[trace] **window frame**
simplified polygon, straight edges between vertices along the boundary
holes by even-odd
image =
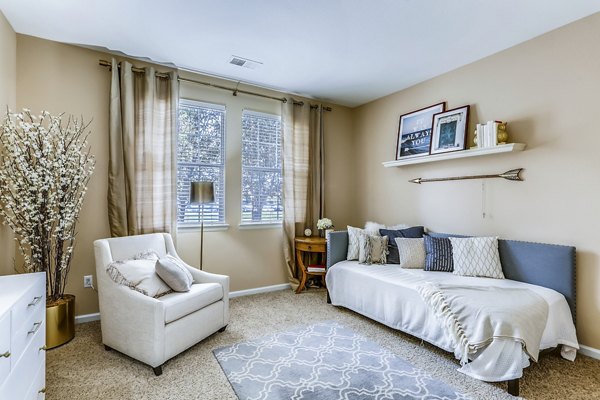
[[[272,118],[275,117],[280,121],[280,132],[281,146],[280,150],[281,166],[279,170],[283,181],[283,133],[282,116],[278,114],[255,110],[248,108],[243,108],[240,117],[240,198],[240,206],[239,210],[240,214],[240,220],[239,229],[246,229],[277,228],[283,226],[283,209],[282,212],[282,216],[280,220],[258,221],[244,221],[243,216],[244,193],[243,188],[244,170],[243,153],[244,149],[243,136],[243,118],[245,114],[255,115],[255,116]],[[283,185],[282,185],[280,194],[283,208]]]
[[[214,231],[225,230],[229,228],[227,221],[227,192],[226,188],[227,150],[227,105],[221,103],[183,98],[179,98],[177,113],[176,158],[177,162],[177,170],[176,185],[179,181],[179,173],[180,169],[179,156],[179,109],[182,105],[186,106],[208,108],[222,110],[224,114],[223,123],[223,133],[221,151],[222,158],[223,178],[222,186],[223,194],[223,220],[218,222],[213,223],[204,221],[204,231]],[[176,198],[176,220],[177,230],[198,230],[201,226],[203,221],[195,222],[179,222],[178,214],[179,204]],[[195,165],[213,166],[217,166],[217,164],[197,164]]]

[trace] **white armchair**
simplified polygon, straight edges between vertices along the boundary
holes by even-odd
[[[162,366],[166,361],[217,331],[224,331],[229,321],[229,277],[205,272],[185,264],[192,275],[194,282],[189,292],[179,292],[171,293],[156,299],[114,282],[105,270],[112,261],[130,259],[135,255],[149,249],[153,250],[160,256],[169,255],[179,258],[169,234],[158,233],[143,235],[96,240],[94,243],[101,323],[102,340],[107,350],[114,349],[151,366],[157,376],[162,373]]]

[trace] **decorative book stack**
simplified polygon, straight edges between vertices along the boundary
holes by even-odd
[[[506,123],[501,121],[489,121],[484,124],[477,124],[475,132],[474,143],[476,144],[476,148],[487,148],[494,147],[500,144],[505,144],[508,139],[508,135],[506,131]]]
[[[307,267],[307,272],[310,273],[325,273],[326,271],[326,267],[325,265],[317,264],[312,264]]]

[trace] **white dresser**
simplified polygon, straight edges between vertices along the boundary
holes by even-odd
[[[40,273],[0,276],[0,400],[40,400],[44,398],[45,388],[45,301],[46,277],[44,272]]]

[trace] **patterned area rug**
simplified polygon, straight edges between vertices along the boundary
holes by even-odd
[[[358,400],[375,399],[379,400],[398,399],[458,400],[468,398],[448,385],[431,377],[425,372],[361,336],[334,322],[326,321],[312,325],[217,349],[213,351],[239,399],[246,400],[314,399],[325,400],[343,399]]]

